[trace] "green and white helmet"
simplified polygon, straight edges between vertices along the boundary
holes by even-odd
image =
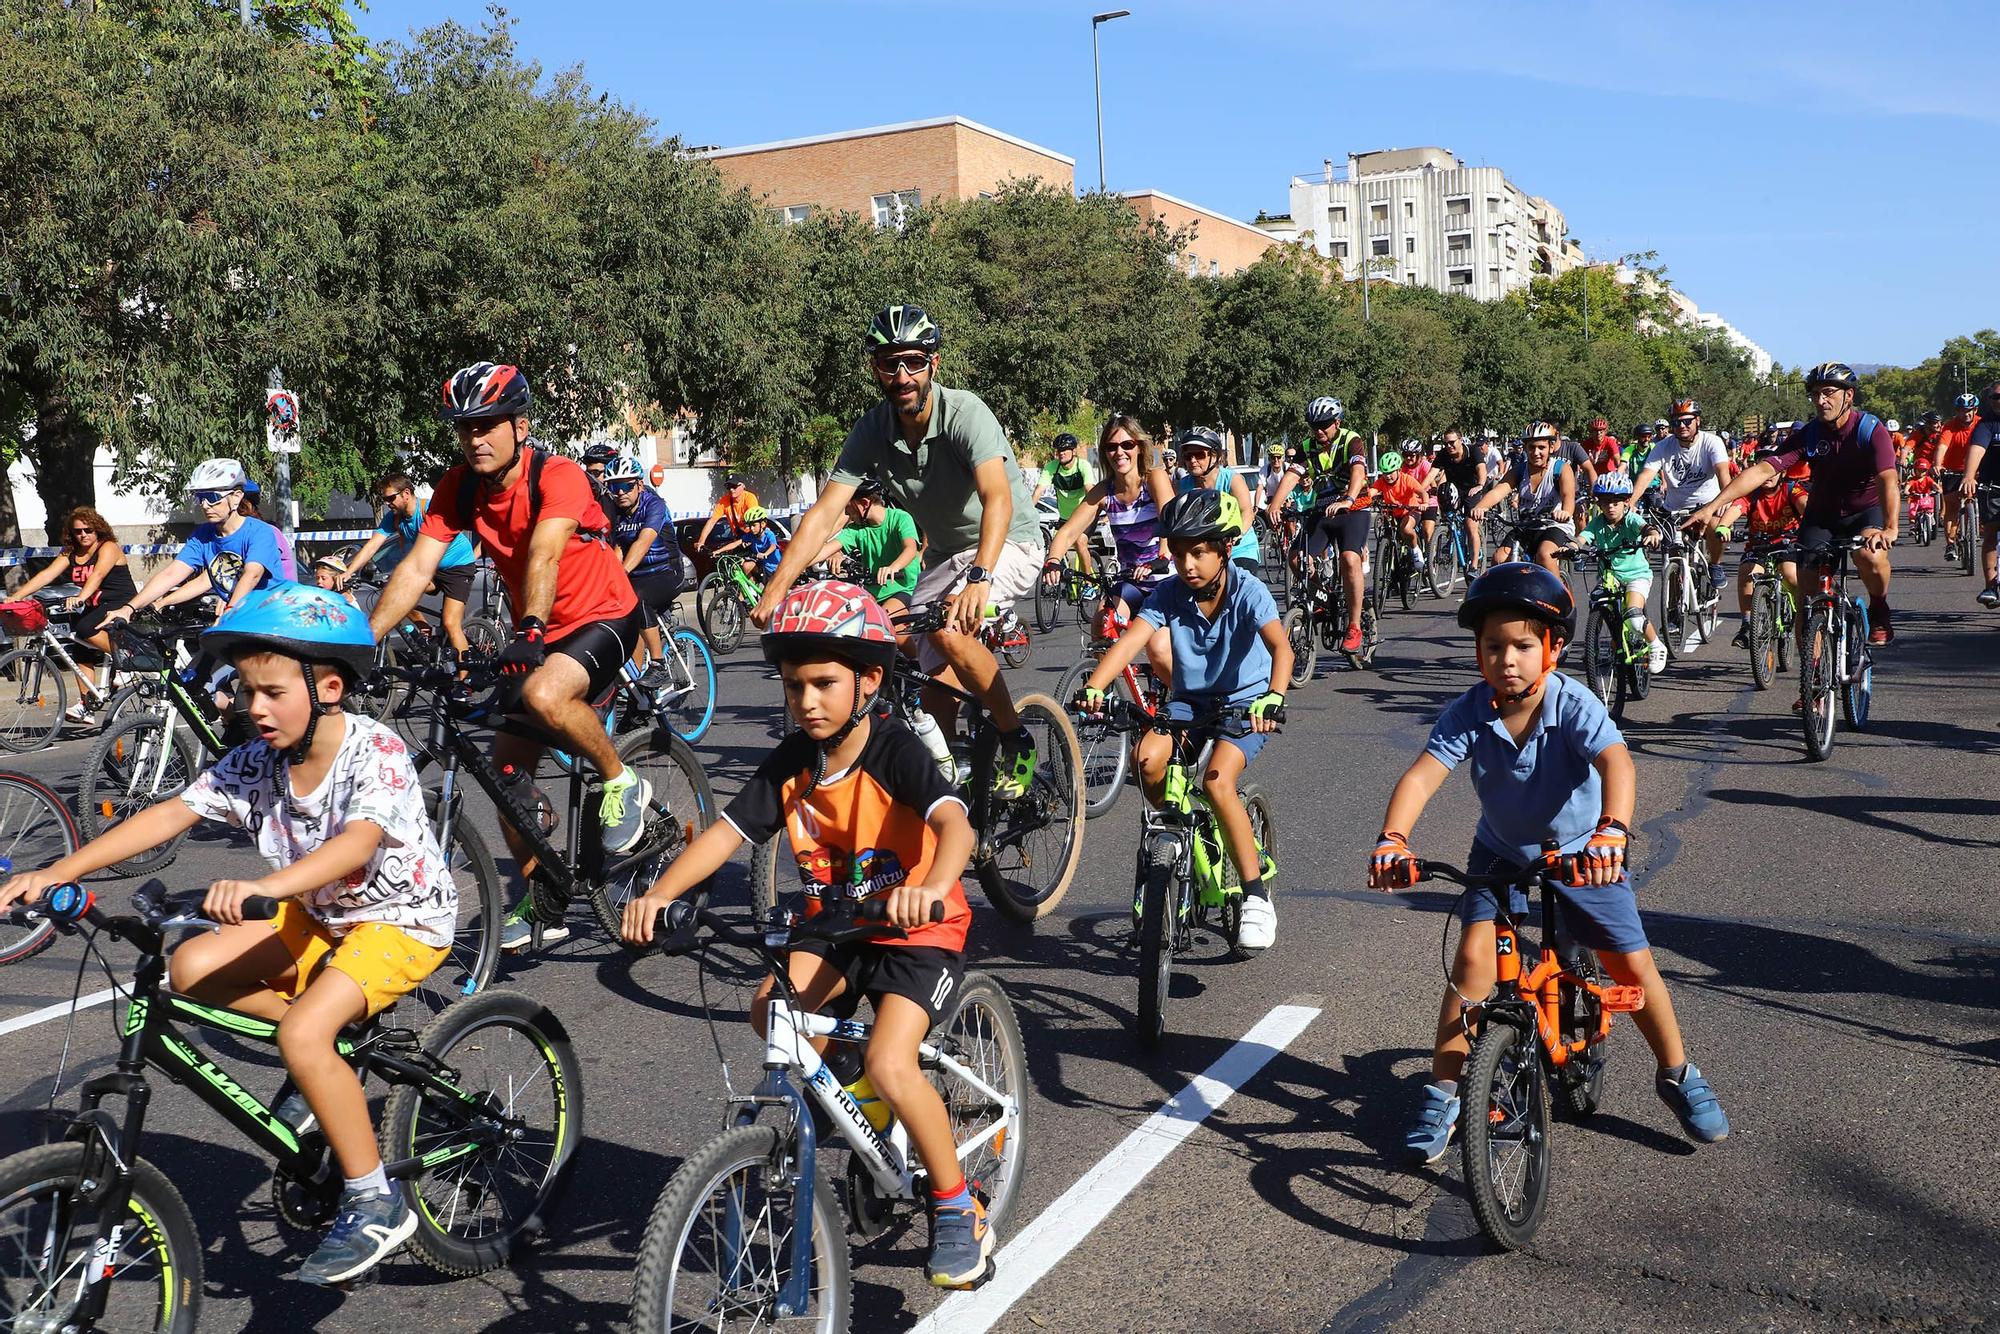
[[[872,318],[864,337],[864,347],[871,354],[904,348],[913,348],[928,353],[936,353],[941,345],[941,331],[923,308],[909,304],[896,304],[885,307]]]

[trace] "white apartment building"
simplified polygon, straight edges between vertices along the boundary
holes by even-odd
[[[1564,215],[1548,201],[1521,191],[1496,167],[1468,167],[1445,148],[1425,147],[1349,154],[1344,175],[1327,159],[1320,178],[1293,177],[1290,183],[1290,220],[1299,238],[1339,263],[1344,277],[1358,278],[1365,262],[1369,278],[1492,300],[1526,287],[1534,276],[1559,274],[1583,262],[1582,250],[1569,240]]]

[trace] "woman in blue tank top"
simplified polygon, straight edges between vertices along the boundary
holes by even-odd
[[[1233,494],[1246,515],[1258,512],[1249,486],[1234,469],[1220,464],[1222,442],[1220,434],[1207,426],[1182,429],[1175,441],[1178,456],[1186,470],[1174,480],[1177,492],[1205,489],[1228,490]],[[1245,531],[1230,552],[1231,560],[1248,573],[1256,577],[1261,571],[1261,546],[1253,527]]]

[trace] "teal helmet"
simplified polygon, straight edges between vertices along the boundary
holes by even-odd
[[[1403,468],[1404,458],[1401,453],[1393,450],[1383,453],[1378,459],[1378,472],[1385,474],[1398,472]]]
[[[375,663],[377,647],[366,614],[336,594],[309,585],[281,582],[256,596],[200,635],[203,646],[224,658],[243,651],[268,650],[309,663],[327,663],[342,671],[350,682],[368,675]]]

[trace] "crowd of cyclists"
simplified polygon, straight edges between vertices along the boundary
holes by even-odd
[[[1456,620],[1473,638],[1480,679],[1442,710],[1423,753],[1393,788],[1366,874],[1382,890],[1416,883],[1416,820],[1451,771],[1465,764],[1481,804],[1471,874],[1531,868],[1553,852],[1572,870],[1557,886],[1565,918],[1615,981],[1645,994],[1636,1019],[1657,1060],[1659,1095],[1697,1142],[1729,1134],[1719,1098],[1689,1058],[1637,910],[1625,861],[1637,784],[1624,739],[1600,700],[1557,669],[1579,626],[1568,563],[1590,551],[1610,563],[1657,672],[1668,650],[1647,613],[1656,547],[1699,540],[1715,596],[1727,587],[1730,533],[1744,523],[1750,543],[1736,573],[1745,626],[1761,542],[1809,553],[1852,543],[1874,649],[1897,641],[1889,589],[1907,498],[1932,495],[1949,546],[1970,514],[1981,531],[1985,607],[2000,604],[1994,560],[2000,525],[2000,384],[1903,430],[1858,406],[1856,373],[1829,361],[1806,376],[1811,415],[1732,440],[1689,398],[1619,440],[1600,417],[1576,441],[1539,422],[1514,441],[1454,430],[1380,450],[1350,428],[1335,396],[1304,403],[1298,443],[1269,446],[1253,469],[1229,466],[1226,437],[1197,425],[1160,442],[1131,414],[1106,418],[1091,449],[1064,433],[1033,477],[977,393],[937,382],[943,334],[925,310],[903,303],[875,314],[862,341],[881,399],[856,421],[825,483],[782,542],[744,477],[731,475],[694,545],[742,558],[760,593],[748,616],[782,682],[789,729],[713,823],[696,829],[622,915],[624,940],[647,945],[744,842],[790,839],[809,915],[845,899],[881,899],[877,933],[791,952],[786,992],[813,1010],[867,997],[876,1015],[860,1080],[908,1133],[930,1194],[932,1283],[964,1288],[990,1274],[996,1232],[918,1051],[963,981],[971,913],[961,882],[976,846],[965,797],[924,742],[880,707],[892,668],[908,658],[932,679],[924,709],[950,737],[962,698],[991,719],[998,800],[1021,800],[1044,757],[981,627],[1075,568],[1102,591],[1098,663],[1066,704],[1079,721],[1106,717],[1120,675],[1144,662],[1158,686],[1160,727],[1136,740],[1136,770],[1149,803],[1161,803],[1175,745],[1164,727],[1237,712],[1239,724],[1216,734],[1198,778],[1233,861],[1237,943],[1250,956],[1276,943],[1275,863],[1239,796],[1242,776],[1284,724],[1300,646],[1284,627],[1293,574],[1316,570],[1344,612],[1339,649],[1359,652],[1380,524],[1422,572],[1462,533],[1468,586]],[[482,561],[504,589],[508,629],[490,664],[531,729],[496,728],[491,758],[504,771],[533,773],[551,743],[589,772],[601,855],[616,859],[648,838],[653,784],[627,763],[596,706],[622,678],[658,684],[662,623],[688,588],[671,518],[634,456],[602,445],[575,459],[532,435],[533,392],[517,367],[481,361],[445,379],[439,407],[460,455],[429,490],[400,470],[377,480],[380,528],[348,561],[318,561],[300,584],[280,534],[252,512],[249,477],[235,459],[204,461],[187,486],[202,521],[177,555],[139,586],[109,524],[85,506],[63,521],[63,552],[17,594],[71,582],[75,640],[109,656],[113,622],[208,595],[219,605],[199,644],[247,723],[247,738],[185,791],[47,868],[15,868],[0,905],[29,904],[201,819],[252,831],[270,872],[213,884],[202,909],[221,928],[174,957],[176,988],[274,1021],[298,1098],[283,1114],[324,1131],[345,1183],[339,1211],[301,1277],[344,1284],[400,1247],[417,1227],[411,1204],[384,1174],[367,1104],[334,1046],[344,1026],[380,1014],[439,965],[457,891],[423,811],[408,745],[394,729],[341,708],[375,670],[374,647],[438,594],[444,642],[468,661],[467,606]],[[1435,1057],[1404,1142],[1412,1162],[1437,1163],[1465,1119],[1466,1007],[1493,989],[1495,894],[1467,896],[1461,946],[1436,1024]],[[521,886],[506,945],[567,934],[530,891],[536,849],[503,818]],[[388,568],[368,611],[345,594],[351,579]],[[253,895],[284,902],[275,922],[246,919]],[[762,1033],[768,980],[751,1015]]]

